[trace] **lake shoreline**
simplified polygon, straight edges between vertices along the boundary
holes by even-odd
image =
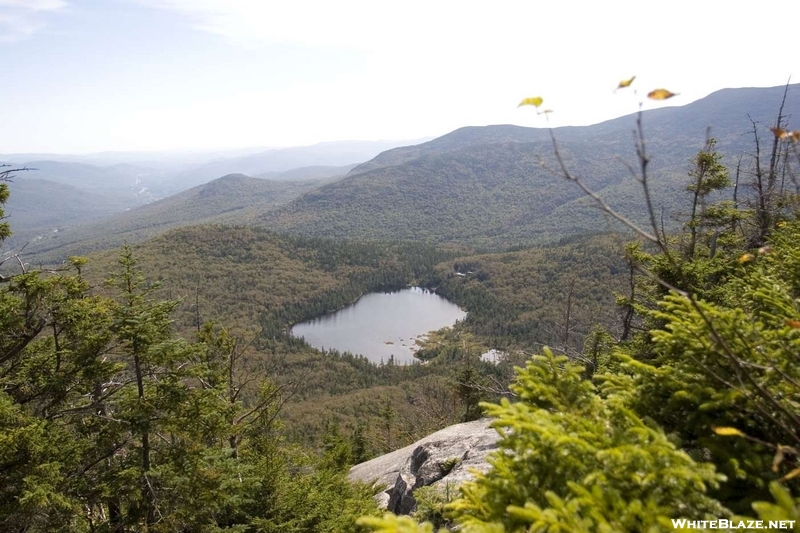
[[[294,338],[301,338],[309,345],[317,349],[334,350],[363,356],[376,364],[389,361],[401,364],[420,362],[415,356],[420,346],[419,340],[432,331],[451,326],[466,317],[467,312],[434,291],[426,287],[408,285],[399,289],[386,289],[363,294],[351,304],[333,312],[295,324],[288,331]]]

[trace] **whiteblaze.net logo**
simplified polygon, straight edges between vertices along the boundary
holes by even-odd
[[[672,524],[675,529],[696,529],[745,530],[752,529],[750,530],[790,529],[794,529],[795,520],[766,521],[760,520],[730,520],[726,519],[706,520],[672,519]]]

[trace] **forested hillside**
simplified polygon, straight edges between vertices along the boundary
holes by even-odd
[[[33,249],[40,240],[47,240],[66,228],[97,219],[141,205],[161,196],[157,185],[163,175],[157,170],[130,165],[115,165],[102,167],[86,164],[52,161],[10,161],[1,163],[10,168],[20,168],[28,170],[17,173],[9,183],[12,194],[7,205],[6,212],[18,230],[7,244],[18,247],[28,242]]]
[[[29,247],[28,258],[38,263],[57,263],[71,255],[84,255],[92,251],[116,248],[124,243],[134,243],[160,234],[171,228],[193,224],[223,222],[243,224],[259,215],[269,212],[321,184],[324,180],[278,181],[253,178],[239,174],[225,176],[170,197],[89,223],[69,226],[34,243]]]
[[[370,418],[369,451],[375,453],[388,451],[446,423],[461,419],[463,407],[454,387],[462,365],[476,364],[479,355],[492,348],[505,349],[518,361],[536,342],[562,346],[566,297],[573,284],[569,347],[575,350],[598,317],[611,328],[618,322],[612,294],[599,290],[592,280],[623,291],[628,271],[619,253],[620,241],[606,236],[540,250],[463,257],[465,251],[457,248],[441,249],[419,244],[363,243],[281,236],[259,229],[199,226],[172,231],[132,248],[149,278],[162,280],[161,296],[181,300],[173,314],[178,330],[190,339],[198,325],[211,320],[244,340],[256,336],[246,360],[277,381],[300,382],[292,401],[285,406],[287,431],[307,444],[318,446],[328,423],[335,420],[346,435]],[[425,349],[427,361],[438,357],[437,364],[416,367],[377,368],[362,357],[323,355],[288,336],[289,325],[341,308],[368,292],[402,287],[412,283],[435,289],[469,311],[468,319],[444,339],[437,339]],[[86,276],[99,282],[116,261],[116,251],[95,256],[84,269]],[[443,405],[429,420],[415,413],[414,405],[426,398],[425,388],[435,391]],[[386,440],[383,422],[387,403],[396,412]],[[467,266],[475,270],[468,277],[456,275]],[[485,371],[509,373],[511,361],[504,369]],[[595,255],[608,259],[598,262]],[[375,401],[363,402],[370,395]]]
[[[553,243],[563,237],[610,229],[603,215],[586,202],[579,190],[563,179],[547,129],[510,126],[489,126],[481,128],[464,128],[418,146],[393,149],[352,170],[346,178],[302,196],[278,212],[260,218],[259,223],[271,228],[307,235],[377,239],[394,238],[423,240],[429,242],[456,242],[500,250],[511,245]],[[673,230],[683,199],[674,193],[682,189],[690,159],[703,145],[710,127],[725,165],[734,171],[742,154],[753,146],[754,122],[761,137],[781,102],[784,88],[779,88],[722,90],[689,105],[643,112],[642,117],[650,155],[649,168],[653,198],[667,226]],[[629,172],[629,165],[637,166],[631,135],[637,124],[633,115],[586,127],[556,128],[554,132],[566,165],[612,206],[640,223],[648,219],[638,184]],[[784,110],[786,116],[800,113],[800,85],[789,85]],[[743,177],[754,173],[747,158],[740,171]]]
[[[68,210],[73,222],[38,231],[21,227],[17,246],[37,237],[28,247],[28,255],[34,263],[58,263],[68,256],[135,242],[170,228],[193,223],[216,223],[256,225],[303,236],[381,240],[392,239],[450,242],[499,251],[512,246],[554,243],[565,237],[620,229],[588,203],[579,190],[562,178],[547,129],[510,126],[493,126],[478,128],[463,128],[423,144],[389,150],[351,170],[347,176],[328,184],[308,178],[339,174],[335,167],[307,167],[261,175],[269,181],[226,178],[97,222],[75,225],[81,220],[119,209],[112,201],[95,210],[77,210],[85,201],[62,203],[58,211]],[[642,115],[650,153],[651,193],[668,229],[676,229],[684,197],[674,192],[681,189],[691,155],[701,148],[710,125],[725,165],[733,172],[738,166],[743,181],[755,171],[749,158],[739,159],[753,142],[754,130],[761,136],[781,98],[783,88],[722,90],[687,106],[649,111]],[[592,126],[555,129],[564,162],[612,206],[640,223],[647,218],[641,193],[627,166],[636,162],[629,135],[635,125],[635,117],[627,116]],[[295,156],[281,150],[245,157],[255,165],[264,158],[281,168],[278,162]],[[800,112],[799,85],[790,85],[785,102],[785,113]],[[238,159],[218,161],[236,168]],[[324,154],[335,148],[316,147]],[[740,192],[744,198],[751,192],[745,188]]]
[[[544,344],[570,351],[580,351],[583,340],[593,327],[601,324],[618,334],[621,324],[620,313],[615,304],[615,294],[626,293],[630,274],[619,237],[602,235],[574,239],[562,244],[507,253],[464,256],[437,266],[431,282],[438,292],[470,311],[462,327],[487,341],[489,347],[532,350]]]
[[[786,87],[722,89],[687,105],[646,111],[642,114],[654,160],[662,164],[668,161],[684,163],[703,145],[707,127],[717,140],[720,153],[736,158],[752,148],[752,120],[763,127],[774,122],[775,112],[786,91],[786,114],[790,117],[800,104],[800,83]],[[371,160],[356,167],[353,174],[378,168],[399,165],[419,158],[484,144],[523,143],[548,143],[550,139],[549,131],[543,127],[535,128],[506,125],[483,127],[464,127],[430,141],[416,145],[387,150]],[[635,126],[636,113],[589,126],[554,128],[555,137],[565,142],[585,142],[615,149],[613,156],[632,155],[631,134]]]
[[[309,180],[318,180],[337,177],[345,175],[357,165],[355,164],[341,166],[315,165],[295,168],[283,171],[270,171],[253,176],[258,178],[280,180],[298,180],[302,181]]]
[[[128,206],[109,202],[107,197],[87,192],[66,184],[39,179],[34,171],[15,178],[13,185],[13,194],[10,198],[7,208],[7,215],[16,228],[13,240],[9,240],[9,245],[31,242],[34,246],[38,240],[52,237],[57,232],[67,226],[110,215]]]
[[[198,297],[205,321],[221,315],[234,324],[257,326],[265,316],[283,317],[280,327],[340,308],[367,291],[405,286],[446,257],[454,254],[425,245],[386,243],[365,244],[281,236],[259,228],[210,226],[194,226],[172,231],[133,248],[140,260],[143,271],[150,277],[163,280],[164,287],[175,296],[187,299],[177,315],[179,329],[191,328],[195,316],[187,310]],[[99,280],[116,259],[117,251],[111,251],[96,257],[86,269],[86,275]]]

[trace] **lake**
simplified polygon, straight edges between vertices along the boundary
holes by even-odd
[[[329,315],[295,325],[290,332],[296,337],[303,337],[307,343],[316,348],[334,349],[363,355],[375,363],[388,362],[392,355],[396,363],[405,364],[415,361],[413,354],[418,348],[415,342],[429,332],[453,325],[466,316],[466,312],[444,298],[430,291],[416,287],[388,293],[371,293],[363,296],[356,303]]]

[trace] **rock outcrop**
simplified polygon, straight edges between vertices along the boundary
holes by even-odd
[[[412,492],[421,487],[430,485],[444,487],[448,485],[454,488],[472,477],[471,470],[487,471],[490,467],[486,460],[486,455],[497,448],[498,433],[489,426],[491,419],[485,418],[476,421],[453,425],[430,435],[406,447],[354,466],[349,473],[350,480],[365,482],[376,481],[378,485],[386,489],[378,495],[379,503],[388,510],[398,514],[409,514],[417,506]]]

